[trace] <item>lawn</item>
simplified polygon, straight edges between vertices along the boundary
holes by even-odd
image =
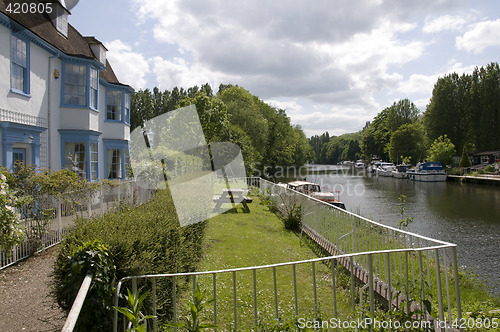
[[[300,234],[286,230],[281,220],[260,203],[259,198],[254,196],[254,202],[249,205],[251,213],[244,213],[241,205],[221,215],[209,219],[203,244],[204,254],[199,271],[208,271],[264,265],[317,258],[317,256],[308,245],[308,240],[300,239]],[[332,269],[321,262],[316,262],[314,266],[310,263],[296,265],[297,311],[299,316],[295,315],[293,266],[282,266],[275,269],[276,279],[277,299],[274,295],[274,275],[272,267],[255,271],[256,286],[257,318],[255,321],[255,306],[253,277],[253,271],[243,271],[236,274],[237,321],[239,330],[254,328],[256,324],[267,328],[276,324],[290,324],[300,317],[310,319],[321,316],[325,320],[334,317],[332,283]],[[234,311],[233,272],[217,274],[216,280],[217,290],[217,324],[224,330],[233,330]],[[337,287],[337,310],[340,318],[345,313],[351,314],[348,290],[339,285],[347,284],[345,276],[336,272]],[[196,278],[200,288],[206,290],[213,298],[213,274]],[[213,304],[205,315],[205,321],[213,321]],[[316,282],[316,302],[314,298],[314,282]],[[276,300],[278,304],[278,313],[276,313]]]

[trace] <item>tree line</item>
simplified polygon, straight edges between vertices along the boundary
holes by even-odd
[[[354,160],[361,158],[368,160],[376,158],[397,163],[404,162],[414,164],[425,159],[433,161],[440,161],[444,164],[451,164],[453,155],[475,151],[500,150],[500,69],[498,63],[491,63],[485,67],[475,68],[472,74],[462,74],[452,73],[438,79],[434,86],[431,100],[423,113],[408,99],[402,99],[385,108],[359,132],[335,137],[326,133],[311,137],[309,141],[315,153],[315,162],[320,163],[337,163],[343,160]]]
[[[131,130],[142,126],[147,121],[167,112],[192,104],[196,106],[201,125],[207,142],[231,142],[240,146],[247,170],[247,174],[257,173],[273,175],[279,167],[301,166],[314,157],[314,152],[300,126],[293,125],[283,109],[274,108],[243,88],[236,85],[226,84],[221,84],[216,94],[208,83],[200,87],[194,86],[187,89],[175,87],[171,90],[160,91],[157,87],[138,91],[131,97]]]

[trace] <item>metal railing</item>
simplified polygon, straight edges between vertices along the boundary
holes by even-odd
[[[181,305],[186,299],[181,290],[186,288],[187,278],[192,282],[193,292],[197,281],[201,280],[212,289],[210,293],[215,301],[206,318],[217,325],[235,330],[253,328],[270,312],[271,317],[278,320],[282,317],[292,315],[296,319],[300,317],[324,317],[348,320],[363,312],[365,304],[358,302],[365,297],[357,293],[366,289],[369,309],[373,317],[376,307],[376,298],[390,310],[411,310],[415,308],[424,308],[424,301],[428,300],[437,306],[437,317],[430,317],[430,313],[420,315],[420,320],[439,319],[432,324],[439,328],[446,328],[445,320],[449,323],[455,318],[461,320],[461,310],[456,245],[422,236],[383,225],[294,191],[259,178],[248,178],[246,183],[256,188],[277,207],[283,204],[294,204],[300,209],[302,230],[332,255],[331,256],[301,261],[250,267],[197,272],[133,276],[125,277],[118,282],[115,297],[115,306],[119,306],[121,290],[128,284],[135,293],[139,287],[151,289],[150,304],[145,313],[157,316],[157,297],[161,292],[170,294],[171,322],[177,322],[182,313]],[[310,288],[298,287],[297,278],[307,278]],[[337,309],[347,301],[351,317]],[[154,319],[147,330],[158,331],[158,320]],[[114,312],[114,332],[118,331],[119,321],[118,313]],[[221,315],[228,312],[232,312],[230,321],[221,321]],[[329,262],[329,273],[324,272],[325,265],[319,262]],[[168,285],[169,289],[157,289],[159,283]],[[127,322],[123,321],[123,331]]]
[[[108,184],[101,184],[99,190],[92,192],[69,192],[59,196],[41,195],[34,193],[28,193],[32,198],[32,202],[20,211],[21,216],[24,216],[21,222],[26,234],[26,240],[21,244],[14,247],[10,253],[4,252],[0,249],[0,269],[3,269],[19,261],[27,258],[34,253],[55,245],[61,241],[63,236],[74,223],[77,216],[86,217],[101,215],[108,211],[116,208],[122,203],[140,205],[148,201],[153,196],[153,190],[145,189],[132,180],[127,180]],[[33,216],[41,212],[45,214],[39,218]]]

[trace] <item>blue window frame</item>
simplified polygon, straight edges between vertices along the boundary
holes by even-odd
[[[11,168],[10,169],[14,170],[17,162],[21,162],[25,164],[26,164],[26,149],[22,148],[14,148],[13,151],[13,155]]]
[[[30,86],[29,82],[30,74],[30,51],[29,42],[19,38],[19,37],[11,34],[11,87],[12,91],[21,93],[26,94],[30,94]]]
[[[96,69],[92,68],[90,70],[90,107],[97,110],[98,108],[98,83],[99,81],[98,76],[98,72]]]
[[[122,121],[122,91],[118,90],[114,90],[108,89],[106,96],[106,120],[117,121]]]
[[[92,181],[97,180],[99,176],[98,171],[98,141],[100,133],[92,131],[70,130],[63,130],[59,130],[61,137],[61,168],[68,169],[85,179]]]
[[[64,104],[68,105],[85,106],[86,104],[86,94],[87,90],[86,73],[87,67],[84,65],[80,65],[76,64],[66,63],[64,67]]]
[[[129,157],[129,150],[128,141],[123,140],[103,139],[104,153],[104,178],[111,179],[125,179],[128,175],[128,168],[130,164]]]
[[[61,106],[66,107],[73,107],[90,108],[97,111],[98,107],[99,76],[98,71],[95,67],[89,64],[78,62],[65,62],[62,67],[63,68],[62,73],[63,80],[62,81]]]

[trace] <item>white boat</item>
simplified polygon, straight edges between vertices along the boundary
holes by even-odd
[[[396,165],[395,171],[394,169],[393,172],[393,177],[398,178],[407,178],[407,173],[406,173],[410,167],[409,165],[403,164],[399,164],[401,165]]]
[[[363,169],[365,168],[365,164],[362,162],[361,161],[357,161],[355,165],[355,168],[358,169]]]
[[[392,177],[393,175],[393,170],[395,170],[395,166],[393,163],[383,162],[384,163],[380,163],[376,170],[377,175],[381,176]]]
[[[312,197],[343,209],[345,209],[345,204],[341,202],[337,199],[333,193],[329,192],[322,192],[320,186],[316,183],[305,181],[295,181],[288,183],[287,188],[303,193]]]
[[[423,163],[420,163],[414,168],[407,171],[407,176],[410,180],[418,182],[443,182],[447,180],[447,175],[442,166],[440,162],[427,162]]]

